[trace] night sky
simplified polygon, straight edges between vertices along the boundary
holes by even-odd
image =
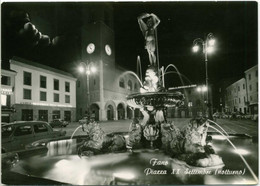
[[[171,2],[136,2],[134,3],[113,3],[114,11],[115,51],[116,59],[116,63],[128,69],[136,71],[136,63],[137,55],[140,55],[143,70],[148,64],[148,56],[144,46],[144,40],[137,21],[137,17],[143,13],[154,13],[160,18],[161,22],[158,27],[159,60],[160,64],[166,66],[171,63],[175,65],[179,70],[183,74],[194,84],[205,82],[205,66],[203,53],[201,51],[195,54],[191,51],[193,40],[199,37],[203,39],[210,32],[214,34],[216,41],[215,52],[209,55],[208,67],[210,82],[214,83],[226,78],[235,77],[241,78],[245,70],[257,64],[258,47],[257,26],[257,2]],[[79,13],[79,8],[85,4],[75,3],[9,3],[4,3],[2,6],[2,65],[6,65],[9,58],[15,55],[40,62],[64,70],[69,71],[78,61],[80,48],[78,38],[76,34],[81,24],[82,18]],[[9,17],[12,10],[22,10],[28,12],[32,23],[43,33],[49,35],[52,40],[55,36],[60,36],[59,44],[46,47],[42,46],[33,47],[28,45],[20,39],[14,36],[15,32],[14,20]],[[180,83],[176,75],[168,75],[168,86],[175,86]]]

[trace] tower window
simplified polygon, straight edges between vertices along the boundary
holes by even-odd
[[[119,86],[122,88],[126,88],[125,87],[124,79],[122,77],[119,82]]]

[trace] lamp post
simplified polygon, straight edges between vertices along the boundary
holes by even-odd
[[[200,38],[196,38],[193,42],[193,52],[198,52],[199,50],[199,44],[201,44],[203,48],[202,52],[204,53],[205,66],[206,74],[206,79],[207,97],[207,102],[208,112],[208,116],[210,119],[212,118],[211,105],[209,101],[209,97],[208,76],[208,63],[207,65],[208,59],[208,54],[213,52],[214,51],[214,47],[215,41],[214,37],[212,33],[209,33],[204,40]]]
[[[205,102],[204,93],[207,92],[208,92],[208,90],[207,86],[203,85],[202,86],[198,86],[196,90],[197,90],[198,93],[202,95],[202,99],[205,104]],[[202,109],[203,113],[205,113],[205,106],[203,106]],[[200,97],[201,99],[201,96]]]
[[[89,75],[91,75],[91,74],[96,72],[97,71],[96,67],[95,67],[93,62],[90,62],[90,64],[87,60],[87,64],[83,62],[80,62],[80,64],[78,68],[79,72],[84,74],[85,73],[87,77],[87,110],[89,113],[90,94],[89,85]]]

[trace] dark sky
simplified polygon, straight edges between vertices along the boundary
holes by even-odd
[[[205,35],[210,32],[214,34],[216,41],[215,53],[209,55],[209,59],[208,66],[210,79],[213,83],[222,79],[231,77],[242,76],[244,71],[257,63],[258,48],[257,27],[257,2],[251,2],[154,2],[150,3],[146,2],[137,2],[133,3],[112,3],[114,7],[114,21],[116,62],[125,67],[136,72],[136,61],[137,55],[141,55],[142,67],[146,68],[148,64],[148,55],[144,48],[144,39],[138,25],[137,16],[143,13],[154,13],[160,18],[161,22],[158,27],[158,34],[159,56],[160,65],[166,66],[171,63],[178,67],[180,72],[190,79],[192,83],[200,83],[204,81],[205,77],[205,67],[204,58],[202,52],[195,54],[191,50],[194,39],[200,37],[204,39]],[[73,66],[77,55],[77,37],[66,37],[66,35],[73,35],[77,30],[80,25],[81,17],[77,10],[81,5],[78,3],[70,3],[66,4],[56,3],[21,3],[11,7],[8,3],[2,5],[2,58],[4,62],[13,55],[23,55],[28,58],[65,70]],[[47,34],[52,38],[58,35],[63,37],[63,43],[71,43],[70,47],[61,45],[54,47],[25,48],[23,43],[17,43],[15,39],[8,30],[8,14],[14,7],[26,11],[30,13],[31,20],[41,32]],[[168,75],[169,80],[178,78],[174,75]],[[57,61],[61,60],[67,64],[61,64]]]

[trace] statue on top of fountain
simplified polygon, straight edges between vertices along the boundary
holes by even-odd
[[[149,57],[150,65],[152,66],[156,66],[156,58],[155,54],[156,48],[156,27],[159,25],[160,21],[160,20],[155,14],[151,13],[151,14],[146,13],[141,15],[138,18],[138,22],[141,30],[145,39],[145,49],[147,50]],[[144,22],[145,17],[146,18],[148,18],[146,22]]]
[[[142,93],[149,92],[157,92],[160,90],[158,72],[156,58],[155,51],[159,49],[156,49],[156,28],[159,24],[160,23],[160,19],[154,14],[153,13],[149,14],[148,13],[144,13],[138,17],[138,22],[141,30],[145,39],[145,49],[147,50],[149,58],[150,65],[146,71],[145,80],[143,85],[144,86],[140,88],[140,92]],[[144,19],[148,19],[145,22]]]

